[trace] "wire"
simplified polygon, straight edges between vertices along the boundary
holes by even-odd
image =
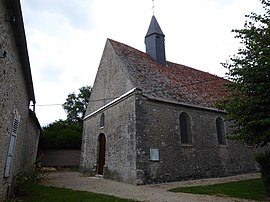
[[[48,106],[54,106],[63,105],[61,104],[36,104],[38,105],[34,105],[39,107]]]
[[[62,104],[36,104],[38,105],[34,105],[40,107],[55,106],[64,105]],[[117,98],[119,97],[112,97],[114,98],[109,98],[99,99],[88,101],[91,102],[101,101],[112,100]]]

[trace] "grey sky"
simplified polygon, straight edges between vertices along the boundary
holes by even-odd
[[[40,106],[38,105],[63,104],[68,94],[78,90],[83,85],[93,85],[95,76],[107,37],[131,46],[145,52],[144,38],[152,16],[152,0],[48,0],[21,0],[27,38],[29,54],[37,103],[36,112],[42,126],[59,119],[66,119],[65,114],[61,105],[49,106]],[[155,15],[165,35],[166,51],[167,60],[185,65],[221,76],[225,76],[225,69],[219,64],[229,58],[229,55],[235,54],[239,46],[239,42],[230,31],[235,28],[242,28],[245,21],[244,15],[253,11],[258,12],[261,7],[260,0],[191,0],[187,1],[171,0],[155,0]]]

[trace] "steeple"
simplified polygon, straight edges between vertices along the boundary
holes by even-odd
[[[153,14],[150,25],[147,32],[146,37],[145,35],[146,53],[148,54],[158,63],[164,65],[166,65],[165,46],[165,42],[164,44],[165,38],[165,36],[162,31],[154,15]]]

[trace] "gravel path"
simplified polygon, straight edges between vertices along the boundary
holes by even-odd
[[[128,184],[113,181],[97,177],[92,177],[86,176],[78,172],[56,172],[54,173],[50,173],[45,180],[41,183],[48,186],[62,187],[63,188],[70,188],[74,190],[79,190],[116,196],[121,198],[132,199],[148,202],[192,202],[217,202],[221,201],[226,202],[236,201],[234,202],[247,201],[251,200],[244,200],[221,196],[196,195],[192,194],[180,193],[173,193],[166,190],[182,186],[206,185],[219,183],[236,181],[246,179],[251,179],[258,178],[260,174],[251,174],[235,176],[231,177],[207,179],[190,181],[177,182],[161,184],[150,185],[136,186]]]

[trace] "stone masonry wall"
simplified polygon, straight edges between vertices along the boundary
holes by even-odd
[[[124,72],[122,65],[119,61],[116,54],[109,41],[107,41],[104,50],[99,66],[98,70],[93,87],[90,99],[91,104],[89,104],[86,112],[86,116],[96,110],[118,97],[125,93],[134,88],[127,77],[127,76]]]
[[[43,166],[63,167],[78,166],[79,166],[80,162],[80,160],[81,150],[39,150],[39,158],[42,165]]]
[[[99,143],[98,138],[100,134],[105,134],[106,138],[106,150],[104,172],[104,178],[106,178],[133,184],[136,184],[136,153],[135,130],[135,95],[130,95],[130,96],[120,101],[116,104],[105,109],[98,113],[94,116],[84,121],[83,137],[84,137],[82,149],[81,168],[82,172],[87,172],[93,174],[97,173]],[[105,113],[105,123],[104,127],[100,127],[100,117],[101,113]]]
[[[226,145],[218,145],[216,126],[215,122],[217,117],[224,117],[226,114],[213,111],[155,101],[142,97],[137,99],[136,106],[136,126],[137,164],[137,170],[138,182],[143,184],[167,182],[189,179],[206,178],[232,175],[255,171],[258,169],[253,158],[254,149],[241,144],[237,144],[228,140]],[[191,122],[192,145],[182,145],[180,141],[180,124],[179,119],[181,111],[189,114]],[[150,149],[159,149],[159,161],[150,161]]]
[[[36,123],[32,122],[29,116],[29,96],[27,91],[25,78],[23,74],[22,68],[20,61],[20,57],[18,53],[17,47],[11,27],[11,22],[5,6],[5,0],[0,0],[0,57],[5,50],[7,54],[5,58],[0,58],[0,140],[1,138],[0,145],[1,150],[0,155],[0,200],[6,197],[8,190],[11,190],[12,178],[22,169],[32,163],[35,156],[35,154],[31,156],[28,151],[24,150],[35,142],[37,142],[38,136]],[[13,160],[12,172],[10,177],[4,179],[4,170],[11,133],[12,124],[14,116],[14,110],[17,110],[20,117],[20,121],[18,131]],[[36,144],[34,147],[30,146],[31,152],[35,152]]]
[[[21,144],[22,148],[20,150],[20,168],[24,169],[25,168],[27,169],[28,167],[33,165],[35,163],[37,155],[38,146],[40,131],[40,129],[35,121],[33,115],[34,117],[33,112],[29,111],[26,125],[25,126],[25,132],[23,135],[22,133],[23,141]]]

